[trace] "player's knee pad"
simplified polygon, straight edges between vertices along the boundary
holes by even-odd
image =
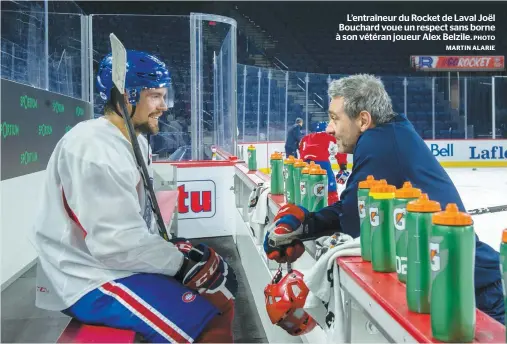
[[[196,343],[233,343],[232,324],[234,316],[234,301],[230,300],[230,304],[226,311],[220,315],[216,315],[208,324],[203,331],[196,340]]]

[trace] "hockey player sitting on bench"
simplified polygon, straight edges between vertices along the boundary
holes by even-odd
[[[36,305],[41,308],[62,312],[84,323],[100,325],[135,331],[151,342],[232,342],[232,323],[237,285],[235,274],[222,257],[211,248],[201,244],[194,247],[185,239],[175,238],[169,243],[158,235],[151,204],[136,162],[118,99],[112,96],[112,58],[110,54],[100,62],[97,78],[97,88],[106,103],[103,117],[82,122],[66,133],[58,143],[49,161],[39,210],[31,239],[39,255],[37,282]],[[158,134],[158,118],[174,102],[170,73],[165,64],[155,57],[144,52],[128,51],[125,100],[151,179],[151,151],[147,140],[142,134]]]

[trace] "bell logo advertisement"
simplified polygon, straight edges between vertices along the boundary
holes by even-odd
[[[211,218],[215,216],[216,212],[216,185],[214,181],[210,180],[193,180],[189,181],[182,181],[178,182],[179,199],[178,200],[178,217],[180,220],[202,218]]]
[[[445,145],[439,144],[432,144],[430,145],[430,149],[432,152],[433,156],[438,157],[450,157],[454,156],[454,144],[443,144]]]

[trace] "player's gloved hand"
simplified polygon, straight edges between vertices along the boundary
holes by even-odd
[[[337,185],[338,184],[343,185],[345,184],[347,180],[351,173],[345,170],[341,170],[341,171],[337,173],[336,178]]]
[[[301,256],[305,251],[304,246],[300,238],[304,234],[302,225],[309,214],[308,210],[303,207],[292,204],[285,204],[278,212],[274,219],[274,224],[275,228],[267,232],[264,239],[264,249],[268,259],[274,260],[280,263],[293,262]]]
[[[181,252],[185,255],[187,256],[189,251],[191,250],[193,246],[192,245],[188,239],[180,237],[174,237],[169,240],[169,242],[173,243],[178,249]]]
[[[183,284],[191,289],[195,290],[213,304],[221,313],[225,313],[228,309],[234,305],[233,301],[237,292],[238,285],[235,273],[232,269],[215,250],[203,244],[192,247],[188,254],[189,259],[196,263],[183,278]]]

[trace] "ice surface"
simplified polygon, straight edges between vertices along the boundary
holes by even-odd
[[[455,184],[466,208],[469,210],[482,207],[494,206],[507,204],[507,168],[478,168],[474,170],[470,168],[447,168],[447,172]],[[498,251],[500,246],[501,237],[501,233],[503,229],[507,228],[507,211],[494,213],[478,215],[473,216],[474,224],[474,228],[480,240],[488,244]]]
[[[471,168],[447,168],[446,170],[456,186],[464,204],[467,210],[491,206],[507,205],[507,168],[478,168],[474,170]],[[499,251],[502,230],[507,228],[507,211],[495,213],[478,215],[473,216],[474,224],[474,228],[480,240],[492,246],[495,250]],[[338,192],[343,191],[344,186],[338,184]]]

